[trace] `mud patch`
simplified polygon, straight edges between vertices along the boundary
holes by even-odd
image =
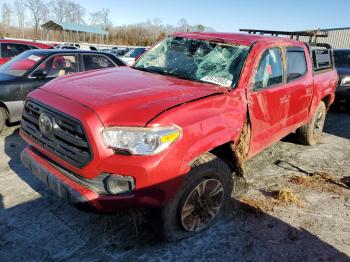
[[[271,212],[273,212],[275,207],[284,206],[294,205],[298,207],[303,208],[304,206],[303,202],[300,200],[290,188],[285,187],[280,189],[265,192],[266,197],[244,197],[240,199],[241,209],[248,212],[257,214],[261,214]]]
[[[232,145],[232,150],[234,151],[235,155],[235,160],[237,176],[244,177],[244,176],[246,169],[246,158],[249,151],[250,144],[251,130],[250,125],[248,121],[245,121],[240,137],[238,144],[236,146]]]
[[[293,204],[299,207],[303,208],[304,206],[304,204],[302,202],[295,194],[290,188],[284,187],[284,188],[274,191],[271,192],[275,201],[275,205],[288,205]]]
[[[343,185],[343,184],[340,179],[339,179],[332,175],[325,172],[313,172],[315,173],[310,173],[307,175],[293,175],[290,179],[289,181],[294,184],[297,185],[305,186],[318,191],[332,193],[337,195],[341,195],[345,192],[343,192],[344,187],[346,190],[346,185]]]

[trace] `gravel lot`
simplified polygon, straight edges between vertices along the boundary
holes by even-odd
[[[8,127],[0,138],[0,261],[7,261],[61,261],[91,260],[146,261],[180,260],[257,261],[350,261],[350,113],[330,113],[328,116],[324,135],[321,143],[313,147],[303,146],[296,143],[293,134],[257,156],[248,163],[249,169],[247,178],[252,187],[240,202],[233,199],[224,218],[215,226],[202,234],[189,239],[169,244],[160,242],[139,215],[129,212],[122,212],[116,215],[99,215],[82,212],[70,206],[56,196],[27,171],[20,163],[19,154],[25,144],[18,135],[18,126]],[[275,194],[288,192],[286,199]]]

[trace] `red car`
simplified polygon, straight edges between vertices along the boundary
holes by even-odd
[[[22,163],[61,197],[74,204],[86,203],[96,210],[112,213],[121,208],[142,207],[154,207],[157,215],[153,222],[167,240],[179,239],[204,230],[216,221],[232,192],[236,193],[242,173],[242,163],[295,130],[305,144],[313,145],[320,140],[327,110],[333,102],[338,76],[333,67],[330,50],[322,50],[322,59],[310,59],[311,51],[307,44],[290,39],[240,34],[208,33],[181,33],[172,35],[149,50],[130,68],[125,67],[89,73],[83,73],[57,79],[30,94],[26,103],[21,124],[21,135],[30,144],[21,154]]]
[[[15,40],[4,39],[0,39],[0,65],[1,65],[5,63],[14,57],[25,51],[32,49],[49,49],[53,47],[50,45],[43,44],[34,42]]]

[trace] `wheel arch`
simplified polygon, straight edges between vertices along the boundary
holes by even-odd
[[[321,99],[321,102],[324,102],[327,110],[328,111],[333,101],[333,96],[330,94],[326,95]]]

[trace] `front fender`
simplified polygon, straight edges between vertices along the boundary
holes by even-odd
[[[190,166],[191,162],[201,155],[211,150],[228,142],[237,142],[244,124],[246,116],[246,106],[241,96],[232,92],[230,93],[205,98],[187,104],[183,104],[170,110],[165,112],[151,122],[148,126],[159,125],[176,125],[182,128],[183,134],[181,140],[176,145],[182,154],[181,170],[184,170]]]

